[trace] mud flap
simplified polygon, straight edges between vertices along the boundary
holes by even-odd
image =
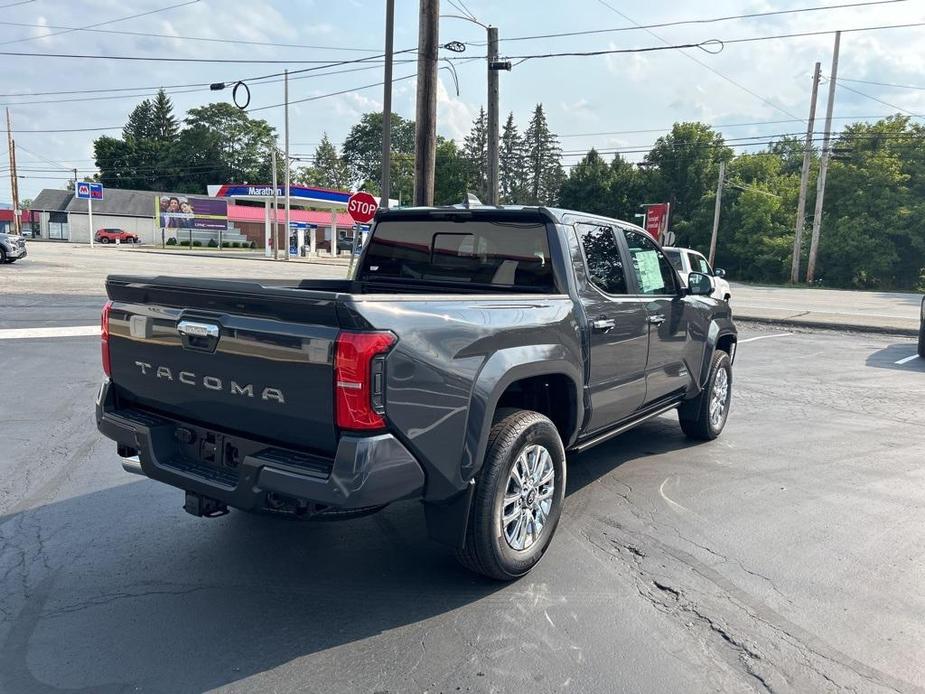
[[[460,549],[464,546],[471,505],[475,489],[475,481],[472,479],[464,491],[445,501],[424,503],[425,514],[429,538],[433,540],[456,549]]]

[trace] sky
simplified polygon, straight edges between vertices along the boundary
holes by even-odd
[[[441,61],[438,101],[438,133],[461,141],[486,98],[484,27],[455,17],[467,10],[482,23],[499,27],[501,57],[511,57],[516,67],[500,76],[502,122],[510,111],[523,131],[536,104],[543,103],[552,130],[559,135],[566,166],[575,164],[588,148],[631,150],[625,156],[633,161],[675,122],[697,120],[716,125],[732,145],[805,131],[814,62],[821,61],[823,76],[830,74],[833,34],[743,43],[709,43],[705,47],[582,57],[535,58],[518,63],[520,55],[645,48],[785,34],[925,22],[925,0],[669,27],[523,40],[511,38],[720,17],[749,13],[844,4],[851,0],[714,0],[709,3],[686,0],[467,0],[463,10],[441,0],[440,42],[466,42],[464,53],[440,52],[456,61]],[[282,63],[231,63],[140,61],[0,55],[0,105],[10,108],[17,145],[17,163],[25,178],[20,179],[20,198],[33,198],[43,187],[63,188],[66,171],[77,166],[82,177],[93,172],[92,140],[102,134],[118,137],[129,111],[159,86],[167,86],[179,118],[190,108],[231,98],[230,91],[212,92],[206,87],[169,87],[249,78],[316,65],[297,61],[344,61],[381,55],[384,43],[385,1],[264,0],[258,3],[233,0],[0,0],[0,52],[267,61]],[[925,114],[925,26],[843,34],[835,105],[836,129],[852,119],[869,120],[894,113]],[[363,87],[383,80],[381,62],[349,65],[303,73],[290,79],[290,100],[323,97],[290,105],[291,154],[310,156],[324,132],[338,145],[363,112],[382,109],[382,86]],[[398,54],[394,70],[393,111],[413,118],[415,85],[414,54]],[[251,110],[277,128],[283,142],[283,83],[252,84]],[[395,50],[412,49],[417,45],[418,1],[396,0]],[[0,203],[11,200],[5,138],[0,166]],[[819,118],[824,115],[827,84],[820,87]],[[924,89],[906,89],[847,80],[918,86]],[[113,128],[80,132],[38,132],[34,131]],[[741,145],[736,151],[755,151],[759,146]],[[95,26],[94,32],[66,30]],[[65,90],[74,94],[36,95]]]

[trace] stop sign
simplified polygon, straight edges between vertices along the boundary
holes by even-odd
[[[378,208],[378,204],[373,196],[368,193],[362,191],[353,194],[349,199],[347,209],[348,212],[355,222],[362,224],[368,223],[373,219]]]

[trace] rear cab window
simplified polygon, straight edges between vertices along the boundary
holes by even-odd
[[[473,219],[460,222],[451,220],[399,220],[383,220],[376,225],[356,278],[366,282],[379,282],[513,290],[529,292],[557,293],[549,246],[547,227],[544,222],[523,222]]]

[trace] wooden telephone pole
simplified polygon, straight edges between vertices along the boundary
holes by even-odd
[[[808,260],[806,280],[808,284],[812,284],[815,278],[815,270],[821,226],[827,171],[831,154],[830,145],[833,113],[838,66],[841,32],[836,32],[833,55],[832,69],[829,78],[829,85],[826,120],[823,141],[823,147],[817,184],[817,190],[810,251]]]
[[[439,28],[439,0],[420,0],[419,38],[416,104],[414,202],[418,206],[432,206],[434,198],[435,157],[436,151],[436,105]]]
[[[6,110],[6,118],[8,139],[10,178],[11,192],[13,211],[12,231],[16,234],[21,234],[21,212],[19,204],[18,185],[18,176],[16,163],[15,144],[12,127],[10,111],[8,107]]]
[[[802,247],[802,239],[805,223],[805,210],[809,176],[812,159],[812,146],[818,89],[821,75],[821,64],[816,61],[814,71],[811,101],[804,147],[804,156],[802,166],[798,206],[795,228],[795,234],[792,260],[791,283],[799,283],[800,273],[800,266]]]

